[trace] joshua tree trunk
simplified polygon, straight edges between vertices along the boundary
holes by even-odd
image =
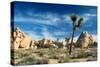
[[[69,50],[69,55],[71,55],[72,51],[73,39],[74,37],[75,27],[73,27],[73,30],[71,42]]]
[[[71,42],[69,50],[69,56],[70,54],[71,56],[73,43],[74,33],[76,29],[81,27],[82,26],[83,18],[80,18],[78,21],[79,22],[75,22],[77,21],[77,17],[76,15],[71,15],[70,17],[73,23],[73,27],[72,32],[73,30]]]

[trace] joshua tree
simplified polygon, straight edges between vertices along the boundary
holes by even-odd
[[[72,37],[70,46],[69,51],[69,53],[71,56],[73,42],[74,34],[76,30],[77,29],[78,29],[82,26],[83,18],[82,17],[78,19],[79,18],[75,15],[73,13],[70,17],[73,23],[71,24],[73,24],[72,33]]]

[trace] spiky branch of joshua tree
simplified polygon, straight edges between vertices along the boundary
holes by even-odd
[[[83,20],[83,18],[82,17],[78,19],[78,17],[74,14],[73,13],[70,17],[73,23],[71,24],[73,24],[72,33],[72,37],[70,46],[69,51],[69,55],[71,55],[73,42],[74,34],[76,30],[77,29],[78,29],[82,26]],[[78,21],[77,22],[77,20],[78,20]]]

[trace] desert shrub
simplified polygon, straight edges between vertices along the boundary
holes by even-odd
[[[46,59],[40,59],[42,60],[38,60],[36,64],[48,64],[48,60]]]
[[[66,57],[64,58],[59,60],[59,63],[63,63],[70,62],[70,58]]]
[[[37,55],[42,56],[43,56],[43,53],[41,52]]]
[[[46,59],[37,59],[32,57],[28,57],[24,59],[15,65],[26,65],[39,64],[47,64],[48,62],[48,60]]]
[[[29,58],[31,57],[27,58],[26,58],[18,63],[19,65],[22,64],[22,65],[25,64],[30,64],[28,65],[35,63],[35,59],[33,58]]]
[[[59,56],[55,55],[51,55],[50,57],[49,55],[49,59],[59,59]]]
[[[40,53],[40,51],[35,51],[32,53]]]
[[[15,51],[11,53],[11,59],[15,59],[22,58],[23,57],[22,53],[16,52]]]
[[[77,50],[76,53],[73,53],[70,58],[73,59],[80,58],[84,58],[93,57],[97,57],[97,53],[96,52],[88,51],[84,51],[80,50],[82,51]]]
[[[91,48],[97,48],[98,44],[99,43],[95,42],[93,43],[92,43],[88,46]]]
[[[32,53],[31,52],[26,50],[21,50],[23,51],[19,50],[18,51],[14,51],[11,56],[12,56],[13,59],[17,59],[28,56]]]
[[[71,58],[86,58],[92,56],[93,54],[89,52],[81,52],[76,55],[78,56],[74,56]]]

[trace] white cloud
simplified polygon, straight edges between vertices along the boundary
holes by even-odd
[[[57,36],[68,35],[66,33],[61,31],[57,31],[50,33],[48,29],[44,27],[42,29],[42,32],[39,33],[43,34],[41,36],[34,31],[28,30],[24,30],[24,32],[25,32],[30,36],[34,39],[32,40],[39,40],[43,38],[54,40],[56,40],[58,38],[54,36],[57,35]],[[62,42],[63,40],[64,42],[64,37],[59,37],[61,38],[57,37],[60,39],[58,40]]]
[[[65,21],[65,23],[71,23],[72,22],[69,15],[66,14],[66,15],[61,16],[63,17],[63,21]]]
[[[53,34],[48,31],[47,28],[43,28],[42,33],[44,38],[49,39],[56,40],[56,39],[53,35]]]
[[[88,17],[98,16],[95,14],[85,13],[84,16],[90,16]]]
[[[61,30],[60,30],[58,31],[53,32],[54,35],[58,36],[67,35],[69,33]]]
[[[58,26],[58,24],[63,22],[68,23],[66,22],[71,23],[69,22],[70,18],[66,15],[63,15],[59,16],[56,14],[51,13],[41,14],[34,14],[29,12],[25,15],[29,15],[24,17],[22,14],[18,14],[20,15],[13,17],[15,18],[14,21],[18,23],[18,22],[22,22],[29,23],[27,22],[36,23],[34,22],[48,25],[50,25]],[[60,36],[63,35],[67,35],[67,33],[63,31],[62,33],[62,30],[58,31],[57,31],[50,33],[48,29],[47,31],[47,28],[43,28],[43,31],[39,33],[43,34],[43,36],[40,36],[35,33],[36,32],[30,31],[26,31],[30,34],[29,35],[36,39],[41,39],[39,38],[43,37],[51,39],[56,40],[56,37],[54,35]],[[40,20],[40,18],[41,18],[41,19]]]
[[[33,11],[28,11],[24,14],[28,17],[25,17],[23,13],[20,13],[16,14],[14,18],[15,18],[14,21],[21,22],[30,22],[34,23],[34,22],[43,24],[56,26],[60,23],[67,23],[71,24],[72,20],[71,22],[70,18],[68,14],[60,15],[59,15],[55,13],[46,12],[45,14],[43,13],[44,14],[40,13],[36,13]],[[89,13],[85,13],[81,15],[78,16],[82,17],[81,16],[84,18],[84,23],[92,19],[91,18],[91,17],[95,17],[98,15],[90,13]]]
[[[94,14],[86,13],[82,15],[84,19],[84,22],[88,22],[86,21],[91,20],[92,17],[96,17],[98,15]]]
[[[54,26],[58,25],[58,24],[63,22],[68,23],[70,23],[70,18],[66,15],[62,15],[60,16],[56,14],[52,13],[38,14],[37,12],[37,14],[29,12],[26,13],[27,17],[20,13],[16,16],[14,17],[14,21],[17,22],[30,22],[35,23],[33,22],[40,23],[50,25],[54,25]]]
[[[33,40],[39,40],[43,38],[41,36],[36,34],[36,32],[32,31],[27,31],[29,30],[25,31],[27,30],[23,31],[25,32],[29,35],[28,36],[32,37]]]
[[[59,22],[59,18],[53,17],[52,19],[50,18],[51,19],[44,18],[46,19],[41,19],[29,17],[30,18],[20,17],[15,17],[14,21],[17,22],[30,22],[35,23],[33,22],[40,23],[50,25],[57,25],[57,22]]]

